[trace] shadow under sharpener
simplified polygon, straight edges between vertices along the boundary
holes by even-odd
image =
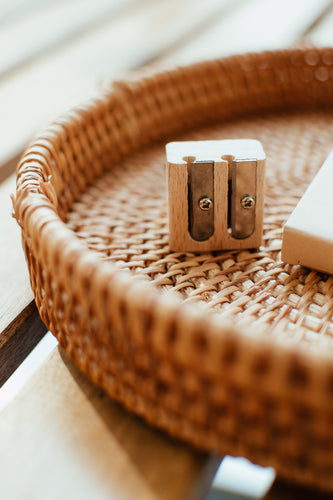
[[[171,251],[182,252],[195,252],[252,248],[258,248],[262,242],[264,195],[265,162],[266,157],[260,141],[248,139],[237,140],[196,141],[171,142],[166,145],[168,192],[169,229],[169,245]]]

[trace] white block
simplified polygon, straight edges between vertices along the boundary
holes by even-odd
[[[301,199],[285,225],[283,230],[282,251],[281,257],[283,261],[292,264],[300,264],[306,267],[312,268],[326,273],[333,274],[333,151],[332,151],[315,177]]]

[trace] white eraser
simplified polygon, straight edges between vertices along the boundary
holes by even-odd
[[[281,257],[284,262],[292,264],[298,264],[321,271],[326,273],[333,274],[333,194],[332,190],[333,184],[333,150],[328,157],[313,180],[286,223],[283,230],[282,249]]]

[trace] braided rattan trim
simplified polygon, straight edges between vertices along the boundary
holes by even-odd
[[[52,125],[31,145],[18,166],[15,215],[22,228],[22,239],[37,305],[42,318],[78,366],[111,395],[152,423],[204,449],[216,450],[221,453],[242,454],[257,462],[272,465],[285,477],[333,490],[333,431],[330,424],[332,419],[333,365],[331,359],[332,280],[278,262],[278,248],[267,228],[265,238],[273,243],[256,253],[247,252],[205,256],[168,254],[166,225],[157,219],[146,221],[139,211],[150,194],[143,189],[139,203],[127,216],[144,223],[146,233],[155,243],[142,249],[140,260],[131,260],[128,248],[129,232],[119,226],[120,237],[102,245],[98,228],[109,224],[107,212],[95,211],[101,183],[107,191],[115,183],[119,192],[131,181],[131,168],[125,163],[130,157],[136,166],[156,154],[154,144],[201,126],[209,127],[203,134],[240,116],[251,122],[256,117],[291,110],[299,112],[295,120],[295,136],[304,141],[302,114],[312,112],[317,122],[325,123],[326,110],[333,105],[333,49],[314,50],[310,49],[232,57],[113,84],[111,91],[72,111]],[[288,186],[290,168],[268,179],[267,200],[274,200],[277,181]],[[292,307],[279,299],[279,285],[277,277],[283,281],[283,293],[290,298],[292,291],[302,287],[300,298]],[[318,300],[324,300],[315,327],[309,326],[309,310]],[[282,222],[297,200],[290,198],[280,207],[274,204]],[[82,228],[85,215],[96,225],[87,236]],[[252,296],[237,292],[246,288],[251,273]],[[185,286],[193,289],[192,301],[184,300]],[[180,269],[184,279],[172,281]],[[210,274],[203,287],[200,278]],[[274,215],[267,210],[266,223]],[[144,156],[132,157],[140,149]],[[291,318],[296,310],[297,317],[293,324]],[[323,149],[314,157],[317,163]],[[247,314],[240,314],[245,304]],[[156,223],[163,228],[155,232]],[[261,265],[268,262],[265,273]]]

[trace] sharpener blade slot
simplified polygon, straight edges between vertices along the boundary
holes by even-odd
[[[210,238],[214,232],[214,162],[209,161],[205,162],[193,162],[188,164],[188,196],[189,218],[189,231],[192,238],[198,241],[204,241]]]
[[[232,178],[231,201],[231,235],[235,238],[240,239],[244,239],[252,235],[255,229],[256,221],[256,217],[257,165],[256,160],[234,160],[232,163]]]

